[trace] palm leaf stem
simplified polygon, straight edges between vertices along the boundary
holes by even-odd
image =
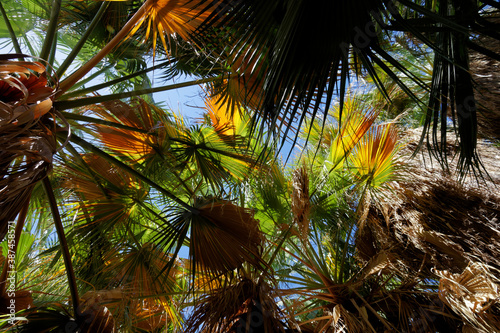
[[[106,95],[83,98],[67,101],[56,101],[54,104],[56,109],[60,111],[84,106],[109,101],[133,97],[148,94],[171,90],[210,82],[214,81],[220,78],[218,75],[217,77],[213,77],[189,81],[160,87],[143,89],[127,92],[110,94]]]
[[[54,38],[51,46],[49,55],[47,61],[50,66],[47,69],[47,74],[50,75],[52,71],[53,65],[54,65],[57,45],[58,38],[57,40],[58,33],[56,30],[55,34],[55,38]]]
[[[101,68],[97,70],[92,72],[92,74],[88,75],[86,78],[79,81],[71,87],[71,90],[76,90],[88,83],[93,81],[96,78],[105,73],[114,67],[115,63],[107,63]],[[97,69],[97,67],[93,69]]]
[[[47,60],[49,56],[54,40],[56,36],[57,23],[61,7],[62,0],[54,0],[51,6],[52,10],[51,11],[49,24],[47,30],[46,35],[42,49],[39,57],[45,60]]]
[[[125,125],[115,122],[97,118],[90,117],[78,114],[71,113],[62,111],[61,114],[67,119],[75,120],[80,121],[98,124],[104,125],[116,128],[124,129],[130,131],[147,134],[152,134],[149,130],[142,129]]]
[[[61,82],[59,91],[55,97],[58,97],[68,90],[91,70],[108,54],[127,37],[128,34],[146,13],[151,4],[152,0],[147,0],[137,11],[108,44],[101,49],[95,56],[90,59],[87,63]]]
[[[107,1],[101,4],[101,6],[85,32],[81,37],[80,35],[77,43],[72,49],[64,61],[59,67],[57,71],[57,77],[61,77],[72,63],[81,50],[96,26],[99,22],[103,16],[110,3],[111,2]]]
[[[16,52],[17,53],[21,54],[22,52],[16,36],[11,24],[9,20],[6,12],[0,1],[0,10],[5,23],[12,41],[12,43]],[[22,59],[23,58],[18,59],[21,61]]]
[[[79,305],[80,301],[79,299],[75,275],[71,261],[71,257],[65,235],[63,226],[59,212],[57,203],[49,178],[45,177],[43,180],[43,184],[50,206],[54,222],[58,236],[61,247],[61,250],[66,271],[68,280],[69,287],[73,305],[74,313],[75,317],[79,317]]]
[[[26,218],[29,206],[30,201],[28,199],[20,211],[16,225],[15,231],[14,242],[13,246],[12,253],[16,253],[17,248],[24,225]],[[7,260],[4,263],[2,272],[0,276],[0,296],[5,294],[5,288],[7,284],[7,273],[9,270],[9,266]]]
[[[99,84],[83,89],[75,91],[70,92],[60,97],[59,100],[65,100],[71,97],[76,97],[84,95],[88,93],[97,91],[111,86],[118,83],[129,80],[133,78],[147,73],[154,70],[162,67],[171,61],[166,61],[161,63],[160,63],[144,70],[138,71],[128,75],[109,81]]]
[[[73,134],[72,133],[69,140],[88,150],[97,155],[103,158],[107,161],[145,182],[147,184],[154,188],[164,195],[178,204],[185,209],[189,211],[194,214],[198,214],[198,210],[191,206],[186,203],[177,197],[172,193],[139,172],[133,169],[124,163],[93,145],[85,140]]]

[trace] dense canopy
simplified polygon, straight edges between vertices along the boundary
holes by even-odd
[[[500,332],[499,276],[500,212],[499,180],[500,4],[494,0],[357,0],[353,1],[259,0],[2,0],[0,27],[0,330],[19,332]],[[202,111],[180,111],[166,105],[161,92],[199,85]]]

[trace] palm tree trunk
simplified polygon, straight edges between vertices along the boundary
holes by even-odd
[[[73,306],[75,318],[79,316],[79,299],[75,275],[72,265],[68,245],[65,237],[64,230],[58,209],[57,203],[54,195],[53,190],[48,177],[44,177],[43,182],[44,188],[49,201],[54,222],[60,243],[61,247],[61,250],[66,270],[70,290]]]

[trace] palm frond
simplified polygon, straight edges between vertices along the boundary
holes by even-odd
[[[393,159],[397,151],[397,130],[393,124],[388,124],[384,125],[380,125],[371,129],[360,141],[355,147],[353,152],[350,156],[354,173],[358,180],[364,179],[371,188],[378,188],[384,183],[390,180],[393,176],[394,168]]]
[[[138,21],[134,27],[130,32],[129,36],[135,35],[142,26],[146,29],[144,39],[152,38],[153,49],[155,53],[158,36],[160,38],[165,50],[171,50],[171,40],[175,34],[187,41],[189,34],[193,32],[203,21],[209,17],[213,8],[211,4],[203,5],[203,1],[183,0],[179,1],[157,0],[148,0],[146,4],[144,15]]]

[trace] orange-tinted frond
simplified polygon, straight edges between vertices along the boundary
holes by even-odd
[[[236,133],[236,131],[242,122],[242,118],[238,112],[239,111],[231,112],[230,108],[228,104],[218,100],[217,97],[207,97],[205,100],[205,107],[210,117],[213,126],[217,133],[228,136],[234,136]]]
[[[75,201],[79,204],[77,208],[82,208],[96,221],[120,221],[129,216],[134,212],[137,200],[141,200],[146,196],[148,192],[147,188],[143,186],[142,182],[134,177],[118,169],[102,158],[94,155],[84,155],[83,158],[87,166],[78,166],[68,167],[64,176],[64,187],[73,190],[76,197]]]
[[[144,39],[152,38],[153,46],[154,51],[156,48],[156,42],[159,35],[165,49],[169,51],[170,38],[175,34],[184,39],[189,40],[189,34],[195,31],[198,26],[210,15],[211,10],[204,10],[212,5],[208,1],[208,5],[200,0],[148,0],[149,6],[146,7],[145,14],[130,32],[129,36],[135,33],[143,26],[146,30]]]
[[[126,157],[132,161],[139,163],[161,151],[165,151],[165,146],[168,145],[167,138],[176,134],[176,129],[170,123],[163,119],[155,123],[155,114],[162,115],[162,111],[156,110],[155,106],[150,105],[141,99],[136,99],[130,105],[118,100],[116,101],[103,103],[104,109],[98,107],[93,110],[103,118],[103,119],[138,129],[137,131],[132,129],[127,129],[98,124],[94,125],[99,134],[99,138],[103,145],[117,154]]]
[[[345,158],[351,151],[354,147],[370,128],[375,120],[378,114],[376,111],[370,111],[365,114],[362,113],[362,110],[357,110],[358,104],[346,104],[343,109],[342,120],[338,115],[338,109],[335,115],[339,122],[340,129],[336,137],[333,141],[330,147],[330,153],[329,160],[335,168],[341,167]]]

